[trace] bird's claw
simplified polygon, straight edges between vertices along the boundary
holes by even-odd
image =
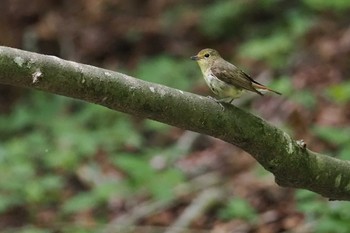
[[[225,109],[225,108],[222,104],[223,101],[221,100],[219,100],[211,96],[207,96],[208,98],[214,101],[219,104],[223,112]]]

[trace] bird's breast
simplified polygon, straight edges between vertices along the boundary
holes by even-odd
[[[220,97],[224,98],[226,97],[237,98],[241,96],[243,91],[242,89],[232,85],[225,83],[227,82],[222,81],[216,77],[213,73],[209,71],[210,72],[205,72],[207,73],[203,75],[206,83],[211,90],[212,92]]]

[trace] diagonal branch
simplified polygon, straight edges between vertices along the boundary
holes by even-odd
[[[331,199],[340,200],[350,200],[350,163],[310,151],[303,145],[291,139],[289,135],[259,118],[232,105],[226,105],[224,110],[213,100],[179,90],[156,84],[147,82],[119,73],[91,66],[64,60],[52,56],[42,55],[11,48],[0,46],[0,84],[5,84],[22,87],[32,88],[70,97],[101,105],[111,109],[151,119],[182,128],[213,136],[235,145],[250,153],[263,167],[274,174],[277,183],[282,186],[308,189]]]

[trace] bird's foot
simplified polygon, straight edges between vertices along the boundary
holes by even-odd
[[[219,104],[222,110],[223,112],[225,108],[222,104],[223,103],[222,100],[219,100],[211,96],[208,96],[206,97],[214,101]]]
[[[235,98],[227,97],[229,98],[223,98],[216,101],[218,101],[222,103],[225,103],[232,104],[232,102],[233,102]]]
[[[232,104],[232,103],[234,100],[234,98],[233,98],[227,103],[231,104]]]

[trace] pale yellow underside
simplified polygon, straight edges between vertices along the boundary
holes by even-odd
[[[234,99],[238,98],[243,94],[244,90],[240,88],[238,88],[232,85],[230,85],[222,81],[217,78],[210,72],[204,72],[207,73],[203,75],[204,78],[208,86],[213,92],[213,93],[217,95],[221,98],[226,98],[230,97],[230,98]]]

